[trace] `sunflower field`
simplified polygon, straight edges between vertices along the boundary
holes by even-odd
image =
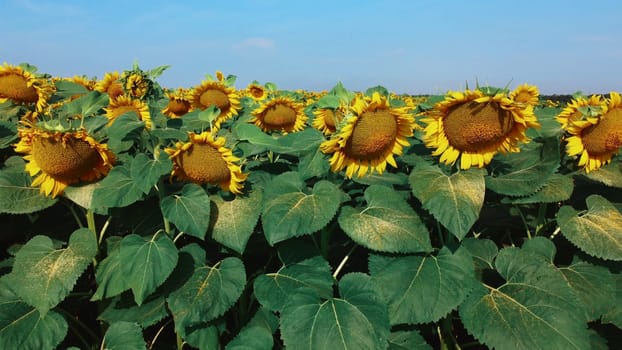
[[[236,87],[236,77],[217,71],[193,87],[164,88],[156,80],[169,66],[144,70],[136,63],[128,70],[107,73],[100,79],[83,76],[59,77],[38,71],[34,65],[3,63],[0,71],[0,349],[331,349],[622,349],[622,163],[618,154],[622,144],[622,94],[576,95],[562,103],[544,99],[536,86],[497,87],[478,86],[437,96],[397,95],[380,86],[353,92],[338,82],[330,91],[280,90],[274,83],[254,81],[245,87]]]

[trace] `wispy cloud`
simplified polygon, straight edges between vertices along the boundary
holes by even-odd
[[[243,40],[232,45],[233,49],[239,50],[248,49],[262,49],[266,50],[275,48],[276,44],[274,40],[266,38],[260,37],[250,37],[252,38],[247,38]]]

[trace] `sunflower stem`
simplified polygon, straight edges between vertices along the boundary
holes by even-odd
[[[537,235],[541,228],[545,226],[546,222],[547,203],[540,203],[538,210],[538,214],[537,223],[535,234]]]
[[[450,314],[439,321],[439,324],[437,328],[438,333],[441,345],[441,349],[446,350],[459,350],[461,349],[455,338],[453,331],[453,326],[451,316]]]
[[[330,241],[331,231],[327,229],[323,229],[321,233],[320,246],[320,250],[323,257],[327,260],[329,259],[329,251]]]
[[[87,226],[90,231],[94,234],[98,249],[99,249],[99,244],[100,240],[98,237],[97,231],[96,229],[94,211],[91,209],[87,209],[86,214]],[[96,268],[98,264],[96,257],[94,257],[92,261],[93,267]]]
[[[182,350],[184,343],[184,342],[180,334],[176,333],[176,338],[177,348],[178,350]]]

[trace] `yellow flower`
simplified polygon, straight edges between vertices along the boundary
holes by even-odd
[[[32,177],[37,176],[31,186],[40,186],[40,192],[48,196],[55,197],[62,194],[67,186],[79,182],[92,182],[101,178],[108,174],[115,161],[114,154],[109,151],[106,144],[100,144],[83,130],[68,132],[54,132],[31,127],[19,130],[20,141],[15,145],[15,151],[19,153],[26,153],[23,157],[27,162],[25,169]]]
[[[306,122],[308,118],[304,112],[304,106],[300,103],[290,97],[276,97],[264,102],[252,112],[252,116],[249,121],[259,127],[265,132],[279,131],[285,134],[300,131],[304,129]]]
[[[392,108],[385,97],[376,92],[370,97],[359,95],[352,101],[352,105],[350,109],[353,114],[346,115],[343,127],[334,134],[331,138],[320,145],[320,150],[327,154],[331,153],[330,165],[333,172],[337,172],[345,168],[347,178],[352,178],[355,174],[359,177],[376,172],[382,174],[386,168],[387,163],[394,167],[398,167],[393,155],[402,155],[403,147],[409,145],[407,138],[413,135],[413,130],[417,127],[413,115],[407,113],[405,108]]]
[[[524,102],[517,103],[501,92],[490,97],[479,90],[467,90],[463,92],[451,92],[447,94],[444,100],[436,104],[432,110],[426,113],[426,117],[421,119],[425,124],[423,141],[428,148],[437,148],[431,155],[440,156],[440,162],[453,165],[460,158],[460,169],[467,169],[474,166],[481,168],[490,163],[494,155],[500,152],[519,152],[518,143],[529,141],[525,133],[528,128],[534,128],[540,126],[533,112],[533,106]]]
[[[243,183],[247,179],[247,174],[242,173],[241,168],[237,163],[241,160],[232,154],[231,150],[225,147],[225,138],[221,137],[215,139],[211,132],[204,132],[200,134],[189,133],[189,142],[177,142],[175,147],[165,149],[173,161],[173,165],[172,176],[184,180],[199,184],[205,184],[218,185],[224,190],[236,194],[242,193]]]
[[[116,118],[128,112],[135,112],[140,120],[144,121],[147,129],[151,129],[151,119],[148,105],[144,102],[137,99],[132,99],[131,97],[123,95],[118,97],[115,99],[111,99],[109,105],[104,109],[109,120],[109,125],[113,123]]]
[[[169,91],[165,93],[169,101],[167,105],[161,112],[171,118],[179,118],[192,110],[191,102],[189,96],[189,91],[183,88],[179,88],[174,91]]]
[[[580,97],[572,99],[560,113],[556,116],[556,120],[561,124],[562,128],[566,129],[571,124],[575,122],[580,122],[587,118],[591,118],[594,123],[597,119],[592,119],[603,112],[601,110],[604,102],[601,95],[593,95],[588,98]],[[587,111],[587,114],[582,113]]]
[[[583,119],[568,119],[565,129],[571,136],[566,139],[567,144],[566,149],[567,154],[571,156],[579,156],[579,160],[578,165],[583,167],[587,173],[588,172],[595,170],[608,163],[611,162],[613,155],[617,154],[622,146],[622,98],[620,94],[616,92],[610,92],[610,98],[601,104],[600,113],[596,112],[595,114]],[[595,98],[593,102],[597,102]]]
[[[335,133],[338,125],[343,119],[345,115],[343,107],[335,109],[329,108],[319,108],[312,112],[315,116],[312,122],[312,126],[320,131],[325,135],[329,135]]]
[[[149,89],[150,85],[150,81],[144,76],[140,74],[136,73],[131,73],[125,77],[125,83],[124,90],[132,97],[140,99],[144,97],[147,93]]]
[[[251,83],[246,87],[245,94],[245,95],[250,97],[256,101],[260,101],[266,98],[267,94],[266,90],[263,86],[256,83]]]
[[[115,71],[116,72],[110,72],[105,74],[104,78],[96,84],[95,89],[97,91],[108,94],[111,100],[116,98],[125,94],[123,87],[121,83],[119,73]]]
[[[509,94],[509,98],[515,102],[524,106],[528,105],[532,106],[536,106],[539,102],[539,92],[538,87],[526,84],[524,84],[517,87],[514,91]]]
[[[31,73],[18,66],[14,66],[4,63],[0,68],[0,104],[9,100],[17,104],[34,105],[37,113],[41,112],[48,106],[48,99],[54,91],[54,87],[49,82],[44,79],[36,77]]]
[[[220,114],[214,121],[213,125],[216,130],[223,122],[238,115],[239,110],[241,109],[240,96],[234,87],[227,87],[222,81],[206,80],[199,85],[193,88],[193,92],[191,93],[190,100],[193,108],[204,110],[211,106],[215,106],[220,110]]]

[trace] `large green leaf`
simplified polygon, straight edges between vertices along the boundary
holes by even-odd
[[[107,133],[109,137],[108,146],[113,152],[118,153],[124,152],[131,148],[136,140],[140,138],[140,134],[145,128],[145,123],[139,119],[137,115],[133,110],[129,112],[117,117],[112,124],[108,128]]]
[[[237,196],[232,200],[226,201],[217,195],[211,198],[215,205],[211,210],[211,216],[213,219],[212,238],[216,241],[233,250],[241,254],[244,252],[247,243],[257,224],[261,211],[261,206],[263,195],[261,189],[255,189],[246,196]]]
[[[494,269],[494,259],[498,253],[498,249],[494,241],[487,239],[479,239],[470,237],[465,239],[461,242],[461,246],[467,249],[471,255],[473,260],[476,273],[476,276],[481,276],[484,270]]]
[[[116,322],[110,325],[104,337],[102,349],[117,350],[129,350],[146,349],[146,344],[142,334],[142,330],[138,324],[131,322]]]
[[[158,156],[150,159],[146,154],[142,153],[139,154],[133,159],[130,174],[135,181],[137,186],[147,195],[153,186],[157,183],[160,177],[171,172],[172,166],[172,162],[166,153],[160,152]]]
[[[122,266],[125,263],[120,255],[120,249],[117,249],[110,252],[107,257],[98,264],[95,276],[97,285],[97,288],[91,299],[94,301],[100,300],[118,295],[131,288],[130,281],[125,278],[125,274]]]
[[[498,287],[480,284],[473,290],[459,308],[461,319],[467,331],[487,346],[501,349],[544,349],[548,350],[589,349],[589,335],[585,318],[583,305],[557,269],[544,257],[536,253],[516,248],[505,248],[498,253],[495,262],[496,270],[506,281]]]
[[[305,154],[305,155],[300,158],[297,169],[300,174],[302,179],[305,180],[314,177],[321,177],[328,173],[330,165],[325,154],[318,147],[316,150]]]
[[[204,239],[209,225],[210,217],[210,200],[208,195],[202,187],[193,183],[187,183],[182,189],[181,193],[169,195],[161,200],[160,206],[163,216],[175,225],[178,229],[198,238]]]
[[[125,236],[121,242],[119,257],[122,262],[121,267],[125,278],[131,288],[134,295],[135,302],[139,305],[165,281],[176,266],[178,259],[178,252],[176,247],[168,235],[161,233],[157,233],[151,237],[142,237],[138,235],[132,234]]]
[[[349,206],[342,207],[338,220],[340,226],[347,235],[359,244],[373,250],[388,252],[399,252],[403,253],[416,252],[428,252],[432,250],[428,230],[419,217],[405,200],[391,188],[379,185],[371,185],[365,191],[364,196],[368,206],[364,208],[357,208]]]
[[[181,334],[186,342],[193,347],[201,350],[205,350],[220,349],[219,330],[216,325],[207,324],[203,324],[195,327],[192,327]]]
[[[593,171],[583,175],[592,180],[599,182],[611,187],[622,188],[622,163],[618,162],[613,162]]]
[[[414,196],[421,201],[422,205],[444,226],[460,240],[464,237],[478,218],[484,201],[485,190],[484,169],[472,169],[465,171],[461,171],[450,176],[445,175],[439,167],[434,167],[421,163],[414,168],[409,177],[409,181]]]
[[[54,349],[66,336],[68,329],[67,323],[63,317],[54,311],[50,311],[43,315],[39,313],[36,309],[22,301],[8,286],[8,278],[0,278],[0,349],[22,349],[27,350]]]
[[[622,330],[622,274],[620,273],[613,276],[615,280],[614,287],[616,292],[615,295],[615,302],[611,308],[602,316],[602,323],[609,323],[613,324]]]
[[[522,204],[545,203],[553,203],[568,200],[573,192],[574,186],[573,180],[569,175],[552,174],[542,188],[532,195],[511,200],[512,204]]]
[[[0,172],[0,213],[19,214],[33,213],[47,208],[55,204],[57,200],[41,195],[38,187],[31,187],[32,178],[24,171],[25,162],[20,157],[15,156],[6,160],[5,167]]]
[[[570,206],[564,206],[557,212],[557,221],[563,235],[574,244],[585,252],[593,256],[605,259],[620,261],[622,260],[622,214],[608,201],[603,197],[599,195],[590,195],[586,200],[588,210],[582,214],[580,214]]]
[[[265,328],[253,326],[255,327],[247,327],[240,331],[236,337],[226,345],[225,350],[273,350],[273,336],[271,332]]]
[[[286,347],[299,350],[316,350],[363,349],[385,349],[388,345],[388,339],[390,328],[386,306],[380,299],[372,286],[369,276],[359,273],[351,273],[343,277],[339,284],[339,291],[342,297],[323,300],[312,289],[302,288],[289,298],[281,313],[280,326],[282,337]]]
[[[415,329],[411,331],[400,331],[392,332],[389,337],[389,345],[388,350],[432,350],[432,348],[425,340]]]
[[[336,214],[342,200],[342,193],[337,186],[327,180],[319,180],[309,191],[297,172],[288,172],[274,178],[266,187],[264,193],[264,201],[262,215],[262,226],[268,242],[272,245],[290,238],[316,232],[326,226]]]
[[[300,132],[291,133],[286,135],[269,135],[265,133],[259,128],[253,124],[247,123],[239,123],[234,127],[234,131],[239,140],[247,141],[256,146],[262,146],[276,153],[298,155],[303,152],[307,152],[316,149],[320,143],[325,140],[323,135],[317,129],[311,128],[307,128]]]
[[[475,284],[473,262],[470,254],[464,249],[458,249],[454,254],[444,246],[437,255],[421,256],[386,257],[375,255],[370,255],[370,272],[373,281],[381,291],[389,307],[389,315],[392,325],[399,324],[414,324],[435,322],[456,308],[466,297]]]
[[[265,307],[274,311],[280,311],[283,307],[289,295],[295,294],[297,289],[306,287],[314,290],[319,297],[328,298],[332,295],[333,279],[329,265],[327,261],[320,257],[314,257],[291,265],[282,267],[279,271],[258,276],[254,282],[254,290],[257,300]]]
[[[115,166],[104,179],[99,182],[99,186],[94,189],[91,205],[96,208],[102,207],[104,208],[125,207],[141,199],[143,195],[143,191],[138,187],[131,175],[131,171],[130,167],[126,165]]]
[[[556,138],[542,145],[532,143],[527,145],[518,153],[511,153],[499,156],[495,164],[497,167],[492,171],[493,173],[485,179],[487,188],[497,193],[512,196],[526,196],[534,193],[543,187],[548,179],[558,169],[560,160],[559,151],[559,143]]]
[[[0,149],[8,148],[12,144],[18,139],[17,128],[16,123],[7,121],[0,120]]]
[[[246,282],[246,275],[244,266],[241,260],[232,256],[221,261],[212,267],[206,266],[196,268],[191,278],[168,297],[168,305],[174,317],[176,330],[181,331],[187,326],[208,322],[224,314],[237,300],[244,289]]]
[[[99,316],[98,319],[106,322],[110,324],[121,321],[138,323],[141,327],[146,328],[169,316],[166,308],[166,301],[164,297],[159,297],[145,302],[139,306],[135,304],[133,298],[125,298],[125,294],[124,296],[114,299]]]
[[[67,248],[61,249],[56,249],[53,242],[49,237],[40,235],[36,236],[30,240],[17,252],[13,269],[7,277],[7,281],[18,296],[30,305],[35,307],[43,316],[52,308],[62,301],[71,291],[78,278],[85,270],[97,253],[97,241],[93,232],[85,228],[81,228],[72,233]]]

